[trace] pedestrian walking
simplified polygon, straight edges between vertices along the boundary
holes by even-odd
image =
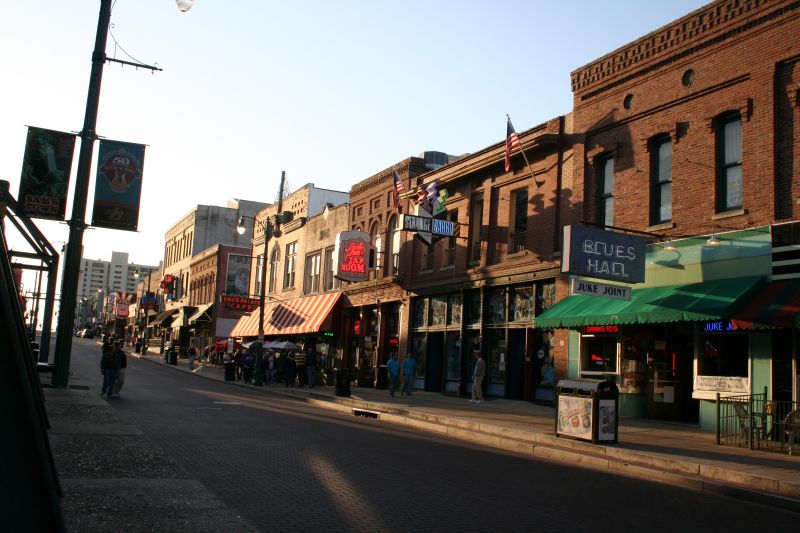
[[[242,361],[243,381],[247,384],[251,384],[253,377],[253,372],[255,364],[255,355],[254,350],[249,350],[243,354],[241,359]]]
[[[273,351],[269,351],[266,355],[264,366],[266,370],[266,385],[271,385],[275,378],[275,355]]]
[[[304,387],[306,383],[306,357],[304,351],[300,351],[295,354],[295,360],[297,368],[297,372],[298,382],[300,387]]]
[[[197,350],[193,344],[189,349],[188,352],[189,370],[191,371],[193,370],[195,358],[197,357]]]
[[[242,377],[242,365],[243,351],[241,347],[237,349],[233,357],[234,362],[236,366],[236,381],[241,381]]]
[[[112,398],[114,393],[114,389],[117,373],[117,360],[114,348],[110,343],[104,344],[104,349],[101,361],[101,371],[103,375],[103,382],[101,396],[105,394],[107,398]]]
[[[397,359],[397,354],[393,352],[390,358],[387,362],[387,369],[389,384],[389,392],[391,397],[394,397],[396,391],[398,387],[400,367],[399,363]]]
[[[115,346],[114,353],[117,365],[117,369],[115,383],[113,389],[113,397],[119,397],[119,394],[124,384],[125,380],[127,364],[127,355],[123,348],[122,342],[118,341]]]
[[[315,381],[317,360],[317,354],[313,346],[309,346],[306,350],[305,356],[305,360],[307,379],[308,387],[312,389],[315,385]]]
[[[479,351],[474,351],[475,363],[473,374],[473,378],[472,399],[468,400],[472,403],[477,403],[479,404],[484,402],[482,387],[482,383],[485,375],[485,368],[486,370],[485,362]]]
[[[404,359],[402,365],[402,379],[401,396],[405,394],[409,396],[412,395],[411,390],[413,386],[413,382],[417,364],[416,361],[409,353]]]
[[[296,362],[293,354],[288,354],[283,358],[285,359],[283,371],[285,384],[287,387],[291,385],[293,388],[295,385],[295,380],[297,368]]]

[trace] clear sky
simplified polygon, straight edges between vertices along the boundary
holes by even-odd
[[[122,49],[138,60],[165,69],[156,73],[111,63],[105,65],[97,131],[105,138],[146,144],[139,233],[95,229],[84,232],[85,257],[110,260],[112,250],[128,252],[133,263],[156,264],[161,260],[165,230],[198,204],[225,205],[228,198],[274,201],[282,169],[293,189],[310,182],[318,187],[346,191],[354,184],[405,158],[431,149],[457,154],[477,151],[504,138],[506,112],[519,132],[572,110],[571,71],[706,4],[697,0],[677,0],[661,3],[625,0],[544,2],[539,0],[321,0],[288,2],[269,0],[197,0],[192,10],[181,15],[173,0],[116,0],[112,14],[112,32],[119,46],[109,37],[108,55],[128,60]],[[11,193],[17,196],[27,125],[65,131],[81,130],[100,0],[0,0],[0,179],[11,181]],[[66,224],[37,220],[37,224],[53,243],[67,239]],[[86,220],[90,222],[95,176],[93,169]],[[8,234],[13,248],[26,249],[11,228]]]

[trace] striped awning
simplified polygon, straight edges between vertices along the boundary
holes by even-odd
[[[335,292],[297,298],[279,302],[270,302],[264,305],[264,335],[280,335],[310,333],[317,332],[341,296],[341,292]],[[258,335],[258,323],[260,313],[258,309],[240,318],[230,334],[231,337],[254,337]]]
[[[765,286],[731,318],[734,329],[756,329],[791,328],[797,323],[797,319],[800,314],[800,279],[772,281]]]

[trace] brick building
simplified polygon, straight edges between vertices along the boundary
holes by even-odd
[[[572,72],[574,127],[581,140],[575,145],[576,185],[571,192],[571,223],[583,221],[623,231],[649,233],[645,282],[635,286],[630,302],[601,302],[590,296],[571,295],[544,315],[539,325],[570,329],[569,375],[612,378],[620,385],[622,414],[697,421],[711,428],[715,394],[746,394],[767,389],[773,399],[797,399],[797,364],[793,349],[793,320],[753,320],[768,305],[780,305],[768,295],[797,289],[783,278],[797,277],[798,268],[781,260],[780,254],[800,244],[797,228],[798,211],[798,88],[800,84],[800,5],[790,1],[726,0],[710,4]],[[569,293],[567,277],[560,277],[556,291],[559,301]],[[608,326],[600,335],[594,326]]]

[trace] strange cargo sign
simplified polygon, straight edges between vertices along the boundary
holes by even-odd
[[[355,282],[367,281],[369,277],[368,265],[371,241],[369,233],[358,231],[346,231],[337,234],[334,252],[336,263],[334,270],[335,277],[344,281]]]
[[[602,229],[576,225],[564,226],[562,272],[582,276],[626,283],[642,283],[645,279],[645,253],[646,239],[642,237],[608,231]]]

